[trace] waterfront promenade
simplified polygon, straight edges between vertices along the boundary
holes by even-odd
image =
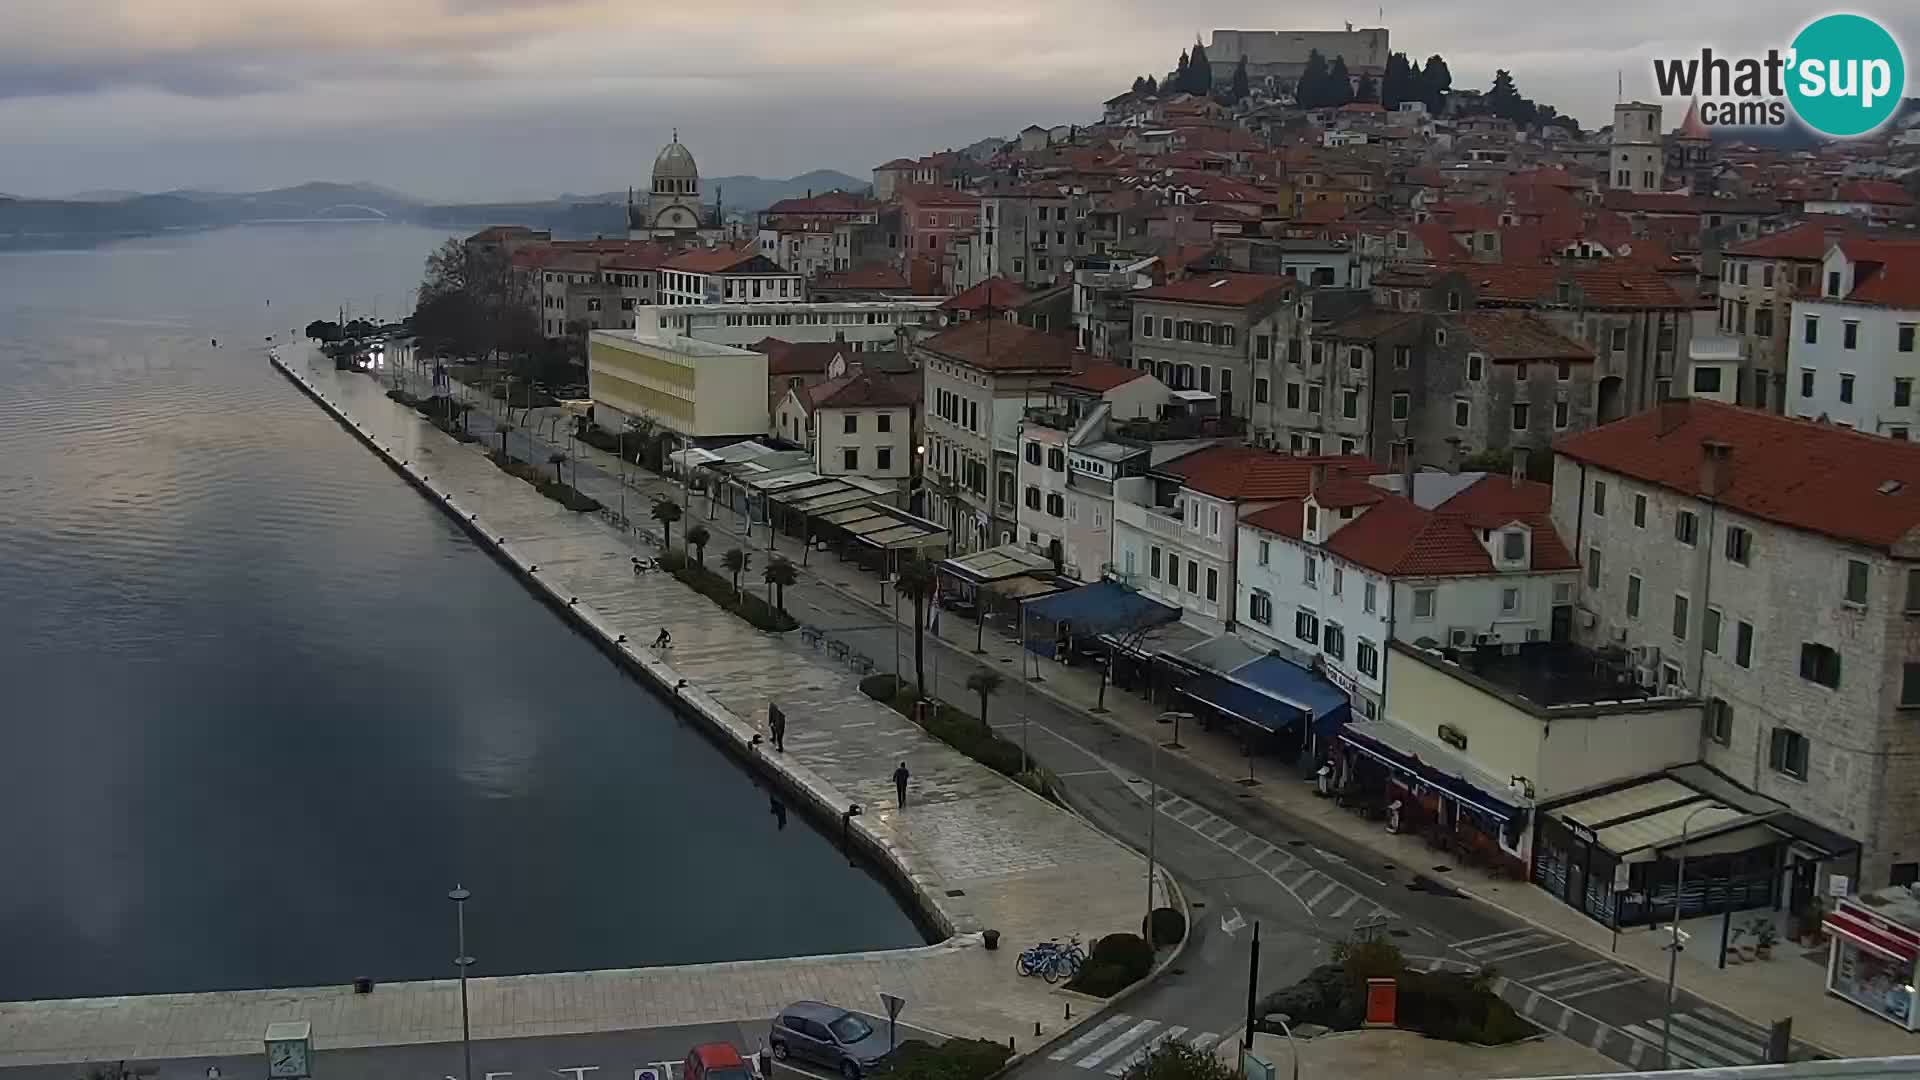
[[[1061,1031],[1068,1003],[1077,1022],[1098,1003],[1014,974],[1014,952],[1037,938],[1138,930],[1144,896],[1144,860],[1075,817],[964,757],[858,691],[855,674],[787,636],[761,634],[665,574],[631,575],[628,542],[594,516],[570,513],[486,461],[480,444],[464,447],[385,395],[382,385],[363,375],[337,372],[295,351],[287,367],[471,527],[498,541],[505,562],[638,674],[669,688],[685,678],[686,722],[707,723],[716,736],[756,761],[770,787],[795,813],[860,804],[865,812],[853,821],[855,843],[895,876],[946,940],[928,947],[864,954],[659,968],[477,978],[471,984],[474,1038],[502,1038],[765,1018],[793,998],[814,997],[872,1011],[882,990],[907,998],[911,1021],[934,1030],[1031,1046]],[[318,1049],[456,1040],[461,1033],[457,982],[442,980],[381,985],[368,996],[337,987],[0,1003],[0,1065],[256,1053],[267,1022],[310,1019]],[[776,698],[789,718],[786,754],[772,756],[746,748]],[[903,760],[914,774],[909,807],[894,809],[891,772]],[[676,828],[677,822],[631,822],[632,857],[645,859],[648,830]],[[662,888],[698,888],[697,867],[662,869]],[[675,645],[662,658],[644,647],[661,625],[671,626]],[[1005,935],[1001,951],[986,951],[979,932],[992,927]],[[632,762],[637,784],[672,762]],[[766,903],[781,903],[778,881],[766,882]]]

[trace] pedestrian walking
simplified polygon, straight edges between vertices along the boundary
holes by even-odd
[[[776,703],[770,703],[768,722],[774,748],[776,752],[784,752],[784,736],[786,732],[786,720],[783,712]]]
[[[898,808],[904,808],[907,795],[907,789],[911,774],[905,762],[901,761],[893,774],[893,778],[896,789]]]
[[[671,646],[671,636],[670,632],[666,627],[662,627],[659,631],[653,643],[653,648],[657,650],[664,649]]]

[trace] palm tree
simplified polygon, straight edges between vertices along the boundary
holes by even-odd
[[[797,583],[797,568],[786,556],[776,554],[771,557],[763,572],[763,581],[775,589],[776,609],[784,614],[784,588]]]
[[[722,561],[723,567],[730,572],[733,586],[737,595],[740,591],[739,580],[741,575],[751,567],[751,555],[740,548],[736,547],[730,549],[723,554]]]
[[[663,549],[670,549],[671,526],[682,517],[682,506],[663,495],[655,498],[649,515],[662,523],[664,532],[663,539]]]
[[[1004,681],[1000,674],[991,670],[982,670],[970,676],[965,684],[968,689],[978,695],[980,702],[980,719],[984,730],[991,731],[987,713],[988,699],[1000,689]]]
[[[700,565],[704,568],[704,556],[705,548],[711,539],[711,534],[708,528],[703,524],[696,522],[684,531],[684,542],[694,548]]]
[[[561,451],[554,451],[549,456],[548,461],[555,469],[557,486],[563,484],[561,473],[561,467],[568,459],[568,455]]]
[[[516,430],[516,426],[509,421],[502,419],[495,426],[500,436],[501,445],[500,454],[503,462],[507,460],[508,454],[507,444],[510,433]]]
[[[933,565],[916,554],[902,558],[896,571],[896,589],[913,601],[914,615],[915,670],[919,696],[923,699],[927,698],[924,668],[924,648],[925,604],[930,597],[934,587]]]

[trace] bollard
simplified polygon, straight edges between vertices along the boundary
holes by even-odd
[[[1008,1042],[1010,1052],[1014,1052],[1016,1048],[1015,1045],[1015,1037],[1009,1035]]]
[[[1034,1035],[1037,1039],[1041,1034],[1041,1025],[1039,1021],[1035,1021],[1034,1026]]]
[[[1064,1003],[1063,1021],[1071,1021],[1071,1001]]]

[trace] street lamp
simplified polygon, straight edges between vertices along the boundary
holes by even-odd
[[[1677,974],[1677,959],[1681,947],[1679,925],[1683,888],[1688,834],[1692,820],[1703,811],[1729,809],[1723,803],[1711,802],[1695,808],[1683,820],[1677,866],[1671,932],[1669,970],[1662,1035],[1662,1069],[1671,1069],[1671,1033]]]
[[[1159,741],[1155,739],[1152,746],[1150,761],[1150,789],[1148,835],[1147,900],[1146,925],[1148,944],[1154,946],[1152,913],[1154,909],[1154,881],[1156,858],[1156,845],[1158,806],[1157,778]],[[1191,718],[1191,714],[1180,712],[1164,712],[1159,719],[1164,722],[1171,720],[1176,722],[1180,718]]]
[[[1291,1080],[1299,1080],[1299,1068],[1298,1045],[1292,1033],[1288,1022],[1290,1017],[1285,1014],[1275,1014],[1267,1017],[1280,1025],[1290,1045],[1290,1054],[1292,1058]]]
[[[458,885],[446,895],[456,904],[457,919],[458,953],[454,961],[459,970],[462,1019],[462,1035],[464,1068],[462,1080],[472,1080],[471,1056],[470,1017],[468,994],[468,969],[475,961],[467,952],[465,941],[464,905],[471,895],[463,886]]]

